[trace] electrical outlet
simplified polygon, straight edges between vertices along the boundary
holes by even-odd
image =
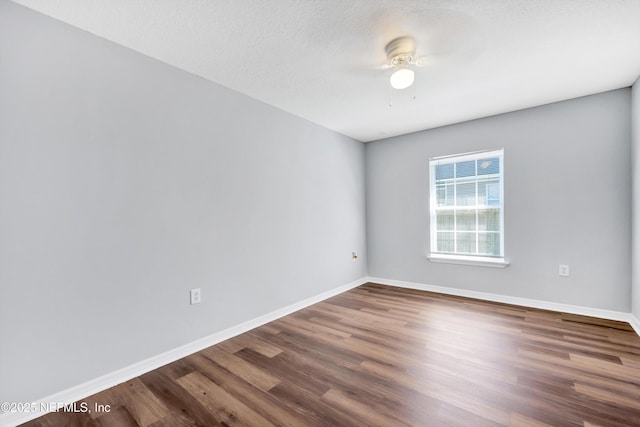
[[[570,272],[569,265],[561,265],[563,264],[559,265],[559,275],[562,276],[568,277],[570,274]]]
[[[190,292],[190,303],[191,305],[198,304],[201,302],[201,291],[200,287],[195,289],[191,289]]]

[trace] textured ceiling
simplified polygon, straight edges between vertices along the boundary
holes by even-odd
[[[359,140],[369,141],[632,85],[640,73],[640,0],[405,0],[101,0],[13,0],[21,4],[162,61]],[[384,46],[390,39],[409,34],[417,40],[417,56],[427,56],[427,66],[417,69],[415,85],[402,91],[390,90],[388,80],[391,71],[376,68],[385,62]]]

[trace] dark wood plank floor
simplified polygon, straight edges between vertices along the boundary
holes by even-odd
[[[92,409],[95,404],[110,405],[112,411],[87,414],[52,413],[26,424],[32,426],[82,425],[121,426],[239,425],[258,426],[505,426],[640,426],[640,339],[626,323],[616,322],[372,284],[366,284],[83,400]]]

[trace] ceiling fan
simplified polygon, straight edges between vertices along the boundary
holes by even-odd
[[[415,73],[411,66],[421,67],[426,64],[426,57],[415,58],[416,44],[414,38],[407,36],[402,36],[392,39],[385,47],[385,51],[389,62],[381,68],[386,69],[395,68],[394,72],[390,75],[390,83],[391,87],[398,90],[408,88],[413,84],[415,77]]]

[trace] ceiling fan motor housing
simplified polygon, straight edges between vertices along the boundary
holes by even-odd
[[[385,49],[387,57],[391,64],[395,66],[408,64],[412,62],[415,54],[415,41],[412,37],[402,36],[403,37],[398,37],[392,40],[386,45]]]

